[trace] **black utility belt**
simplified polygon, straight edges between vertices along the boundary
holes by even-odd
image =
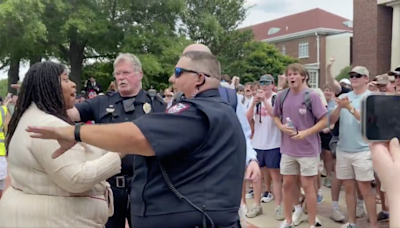
[[[112,186],[119,188],[125,188],[130,186],[131,179],[132,178],[126,175],[118,175],[120,176],[115,176],[107,180],[110,184]]]

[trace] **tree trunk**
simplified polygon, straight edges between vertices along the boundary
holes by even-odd
[[[17,90],[11,87],[12,84],[17,84],[19,80],[19,74],[20,62],[20,58],[11,55],[10,60],[10,64],[8,72],[8,92],[13,94],[15,95],[17,94]]]
[[[30,67],[36,63],[41,62],[42,58],[42,56],[40,55],[34,55],[36,56],[32,56],[29,58],[30,66]]]
[[[69,50],[69,60],[71,68],[70,76],[71,80],[75,82],[78,93],[81,91],[82,87],[82,82],[81,78],[83,69],[82,67],[84,58],[84,47],[85,45],[80,44],[79,41],[75,40],[71,40]]]

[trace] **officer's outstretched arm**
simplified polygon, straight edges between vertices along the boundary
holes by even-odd
[[[32,126],[28,127],[27,131],[33,133],[31,137],[38,138],[59,140],[61,146],[58,152],[70,149],[73,141],[81,141],[99,148],[109,151],[146,156],[154,156],[158,159],[184,155],[195,151],[206,139],[209,128],[208,118],[194,107],[188,104],[176,103],[164,113],[154,113],[143,116],[132,122],[128,122],[115,124],[89,125],[79,125],[60,128],[52,127],[38,127]]]
[[[209,123],[207,117],[198,113],[200,112],[189,104],[176,103],[164,113],[155,113],[143,116],[132,122],[127,122],[118,124],[96,125],[87,125],[81,126],[81,140],[91,145],[110,151],[134,154],[145,156],[155,156],[159,159],[180,155],[191,152],[203,144],[207,136]]]
[[[155,154],[149,142],[144,135],[137,125],[132,122],[123,122],[125,123],[113,124],[91,125],[85,125],[81,127],[81,131],[80,136],[82,141],[94,146],[104,149],[108,151],[112,151],[124,153],[129,154],[135,154],[145,156],[154,156]]]

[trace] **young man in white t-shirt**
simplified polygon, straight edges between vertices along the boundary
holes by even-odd
[[[249,108],[251,103],[253,99],[252,87],[253,83],[249,82],[244,85],[244,91],[243,102],[242,102],[244,106],[246,109],[247,110]]]
[[[281,133],[275,124],[272,117],[273,115],[273,107],[276,101],[276,94],[272,90],[274,86],[274,78],[270,75],[264,75],[259,80],[261,88],[253,99],[246,114],[248,119],[254,119],[254,134],[252,140],[252,146],[257,152],[257,156],[264,178],[268,172],[271,174],[273,186],[273,195],[275,198],[275,218],[278,220],[283,220],[284,218],[281,206],[282,190],[282,177],[280,173],[280,165],[281,155],[280,151],[281,139]],[[248,212],[248,217],[254,217],[262,213],[262,211],[257,204],[257,193],[261,191],[262,186],[261,181],[253,184],[255,202],[255,206]],[[271,192],[265,192],[263,197],[272,198]]]

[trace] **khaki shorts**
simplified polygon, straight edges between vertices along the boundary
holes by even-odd
[[[282,154],[280,165],[280,173],[283,175],[293,175],[310,176],[314,176],[318,175],[318,168],[320,160],[320,156],[312,157],[296,157],[284,154]]]
[[[373,168],[371,152],[368,151],[353,153],[344,152],[337,149],[336,156],[336,175],[338,179],[343,180],[349,180],[354,179],[358,181],[374,181],[374,172]]]

